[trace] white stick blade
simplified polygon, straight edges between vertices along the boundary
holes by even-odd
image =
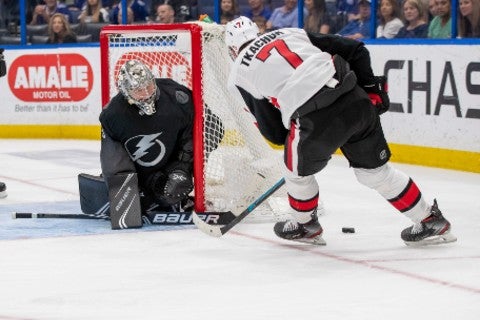
[[[221,231],[220,226],[210,225],[205,222],[194,212],[192,212],[192,219],[197,228],[206,234],[207,234],[214,237],[220,237],[223,235]]]

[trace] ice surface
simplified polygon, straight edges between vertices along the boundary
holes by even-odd
[[[107,221],[73,220],[11,220],[10,211],[60,212],[79,213],[77,176],[80,172],[99,174],[99,141],[45,140],[0,140],[0,180],[7,184],[8,197],[0,200],[0,320],[41,319],[217,319],[221,320],[282,319],[288,320],[307,319],[343,320],[376,319],[400,320],[424,318],[429,319],[480,320],[480,174],[406,165],[394,164],[413,177],[429,201],[436,197],[440,208],[451,222],[458,241],[452,244],[413,249],[404,245],[400,238],[400,231],[411,223],[398,213],[376,193],[358,184],[343,157],[335,156],[327,168],[317,176],[327,213],[320,218],[328,246],[320,247],[290,243],[274,237],[271,223],[257,224],[241,224],[221,238],[212,238],[191,227],[174,229],[156,226],[138,230],[112,231]],[[341,232],[341,227],[355,227],[356,233],[347,235]]]

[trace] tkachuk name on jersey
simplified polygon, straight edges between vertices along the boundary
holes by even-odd
[[[192,212],[174,213],[170,213],[164,212],[166,213],[155,213],[151,218],[153,224],[193,224],[192,216]],[[201,219],[207,223],[212,224],[219,224],[220,214],[197,214]]]
[[[250,65],[250,61],[254,58],[254,54],[260,50],[264,45],[274,40],[280,35],[284,34],[285,33],[279,30],[275,30],[266,34],[250,44],[250,45],[246,51],[243,55],[241,62],[241,64],[248,66]]]

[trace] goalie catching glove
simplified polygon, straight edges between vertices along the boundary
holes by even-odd
[[[375,82],[372,84],[364,85],[364,89],[368,94],[373,104],[376,108],[379,114],[382,114],[389,110],[390,102],[388,94],[388,89],[387,78],[384,76],[374,76]]]
[[[186,198],[193,189],[193,182],[191,174],[190,174],[184,170],[178,168],[167,174],[160,171],[153,175],[150,180],[150,188],[157,202],[162,205],[167,206],[173,205]]]
[[[182,200],[187,197],[189,193],[193,190],[193,183],[191,175],[183,170],[177,169],[170,173],[164,188],[164,198],[169,204],[173,204],[178,202]]]

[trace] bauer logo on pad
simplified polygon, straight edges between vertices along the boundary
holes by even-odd
[[[111,229],[119,229],[138,228],[142,227],[140,199],[138,188],[138,179],[136,173],[132,173],[128,174],[116,174],[108,179],[109,190]]]

